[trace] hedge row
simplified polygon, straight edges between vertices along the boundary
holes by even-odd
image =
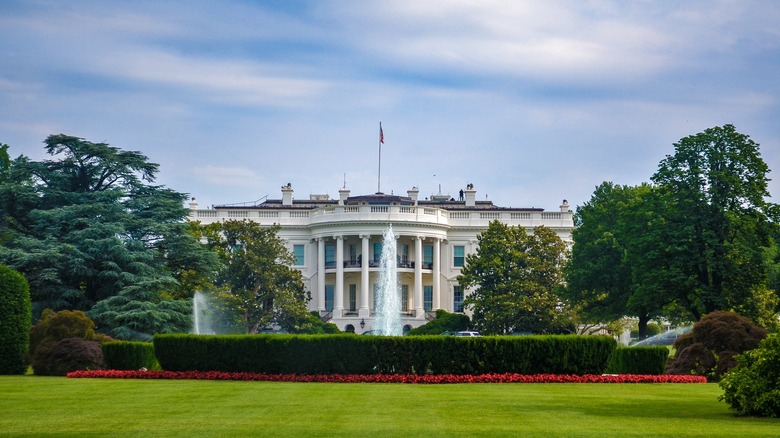
[[[640,374],[659,375],[664,373],[669,353],[669,349],[665,346],[641,346],[637,347],[619,347],[615,349],[611,356],[605,372],[609,374]]]
[[[32,317],[31,310],[31,301],[28,283],[23,275],[4,265],[0,265],[0,374],[24,374],[27,368],[25,358],[28,352],[30,330]]]
[[[155,355],[154,345],[150,342],[116,341],[118,342],[108,342],[102,344],[102,351],[107,368],[113,370],[139,370],[143,368],[150,370],[159,370],[160,368]]]
[[[583,336],[471,337],[431,336],[397,337],[338,335],[237,335],[215,336],[180,335],[155,335],[154,342],[156,355],[162,369],[170,371],[214,371],[289,374],[454,374],[458,375],[500,373],[541,374],[601,374],[617,344],[611,337]]]

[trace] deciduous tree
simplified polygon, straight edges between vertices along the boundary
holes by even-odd
[[[634,187],[617,185],[610,182],[605,182],[597,187],[589,201],[576,209],[572,254],[565,269],[567,282],[564,294],[581,316],[581,322],[606,325],[625,316],[637,316],[640,339],[646,337],[648,320],[659,315],[669,299],[652,284],[643,284],[644,276],[637,267],[645,264],[642,257],[652,257],[647,246],[653,242],[650,237],[656,216],[653,187],[647,184]]]
[[[223,304],[229,308],[233,309],[246,333],[254,333],[263,328],[276,324],[287,330],[295,332],[302,330],[302,326],[310,322],[307,304],[310,299],[310,293],[304,289],[300,271],[290,268],[294,260],[294,256],[287,248],[284,241],[277,236],[278,226],[269,228],[263,227],[255,222],[230,220],[223,222],[206,225],[201,228],[208,247],[219,255],[221,266],[216,277],[217,293]]]
[[[766,292],[768,277],[764,256],[766,248],[770,246],[772,233],[776,230],[777,206],[766,202],[769,167],[760,156],[759,145],[730,125],[708,129],[703,132],[682,139],[675,145],[675,153],[662,160],[652,180],[665,195],[666,205],[659,212],[664,224],[664,240],[668,245],[662,256],[668,266],[675,268],[674,275],[656,269],[654,279],[674,296],[675,301],[686,309],[698,320],[701,315],[717,310],[735,310],[757,321],[776,311],[759,305],[774,300],[756,300],[756,295]]]
[[[529,235],[524,228],[509,226],[494,220],[478,237],[479,244],[476,253],[467,255],[458,282],[462,288],[474,288],[464,301],[464,305],[473,311],[472,321],[475,327],[486,334],[505,334],[513,332],[559,333],[570,329],[569,321],[561,307],[561,301],[556,291],[563,283],[562,266],[567,253],[566,245],[553,230],[543,227],[534,228],[533,233]]]

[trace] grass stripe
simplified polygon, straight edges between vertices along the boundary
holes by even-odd
[[[717,397],[722,392],[716,384],[464,384],[440,385],[291,383],[222,381],[75,379],[29,376],[0,376],[0,435],[27,436],[183,436],[343,436],[347,437],[410,436],[432,437],[491,436],[776,436],[780,426],[779,419],[736,418]]]

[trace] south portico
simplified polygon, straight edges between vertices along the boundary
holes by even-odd
[[[457,200],[441,193],[419,200],[419,190],[415,187],[407,191],[407,196],[379,194],[350,196],[350,189],[340,188],[338,201],[327,195],[310,195],[308,200],[294,199],[292,183],[282,186],[282,199],[268,199],[257,205],[214,206],[210,209],[200,209],[194,199],[190,204],[190,220],[206,223],[229,220],[251,220],[266,226],[279,226],[278,236],[286,241],[295,259],[291,267],[300,271],[305,286],[311,294],[308,310],[319,312],[322,319],[335,324],[343,331],[372,331],[375,318],[375,296],[379,278],[383,236],[389,226],[393,226],[397,257],[395,266],[401,298],[401,323],[407,328],[418,327],[433,317],[437,308],[456,313],[464,312],[463,301],[469,292],[460,287],[457,280],[467,255],[477,252],[479,235],[494,221],[531,230],[537,226],[545,226],[555,231],[563,241],[572,244],[573,213],[564,199],[559,211],[548,212],[540,208],[507,208],[495,206],[490,200],[477,201],[475,185],[467,183],[462,197]]]

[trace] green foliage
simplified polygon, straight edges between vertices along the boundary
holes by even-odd
[[[737,415],[745,415],[769,417],[780,417],[780,334],[774,333],[763,339],[757,348],[736,356],[737,365],[723,376],[719,384],[725,392],[719,399],[728,403]]]
[[[87,314],[93,318],[99,330],[114,338],[128,340],[150,342],[154,333],[187,333],[192,325],[192,308],[189,301],[179,300],[164,300],[154,294],[128,291],[102,301],[95,305]]]
[[[605,373],[610,374],[644,374],[659,375],[664,373],[669,353],[669,349],[664,346],[641,346],[639,347],[619,347],[614,350],[611,356],[607,367]]]
[[[439,308],[436,312],[436,318],[420,326],[409,331],[407,335],[436,335],[450,331],[452,332],[468,330],[470,326],[470,320],[468,316],[464,314],[455,313],[451,313]]]
[[[30,290],[36,314],[43,308],[90,310],[98,303],[122,294],[134,300],[158,302],[165,296],[179,296],[179,281],[191,272],[206,272],[214,266],[215,256],[201,247],[184,222],[187,212],[183,205],[186,195],[152,184],[158,167],[139,152],[121,150],[102,143],[93,143],[80,138],[59,134],[46,138],[46,151],[55,158],[38,162],[22,156],[11,162],[7,172],[9,177],[0,179],[0,235],[4,240],[0,250],[0,260],[24,274],[30,283]],[[126,325],[131,331],[136,323],[143,325],[143,321],[133,321],[134,315],[144,316],[132,306],[121,311]],[[99,312],[113,311],[114,302],[109,302],[91,314],[96,317]]]
[[[309,316],[308,320],[292,330],[291,333],[300,334],[335,334],[340,333],[338,326],[332,323],[327,323],[322,320],[317,311],[309,312]]]
[[[105,364],[102,353],[100,342],[86,340],[76,337],[55,341],[47,341],[38,346],[32,362],[32,367],[35,374],[43,376],[64,376],[69,372],[78,370],[105,369]]]
[[[78,343],[71,341],[75,338],[87,341],[103,342],[112,339],[106,336],[94,332],[94,323],[84,312],[63,310],[56,313],[49,309],[45,309],[40,319],[32,328],[30,332],[30,352],[34,373],[39,374],[38,370],[46,375],[61,375],[62,370],[85,369],[87,368],[71,368],[76,364],[83,363],[93,369],[102,365],[102,352],[98,346],[99,355],[94,352],[94,348],[89,344]],[[72,356],[66,350],[69,346],[75,349]],[[61,345],[59,344],[66,339],[71,340]],[[59,360],[65,361],[62,364],[55,362]]]
[[[395,337],[342,335],[232,335],[222,336],[172,335],[155,335],[154,342],[156,355],[162,368],[170,371],[207,370],[307,374],[335,373],[348,374],[397,373],[474,374],[514,372],[525,374],[551,373],[566,374],[590,374],[603,372],[616,343],[611,337],[568,335],[493,337],[413,336]]]
[[[667,372],[674,374],[693,374],[705,376],[711,381],[718,381],[725,373],[736,365],[735,356],[746,351],[756,348],[761,340],[767,335],[767,330],[754,324],[747,318],[733,312],[716,311],[706,315],[694,325],[691,332],[678,338],[675,342],[674,347],[677,352],[674,359],[669,365]]]
[[[651,337],[660,334],[664,331],[664,327],[659,324],[655,323],[648,323],[646,326],[646,337]],[[634,338],[639,337],[638,330],[631,329],[631,336]]]
[[[653,286],[644,273],[647,261],[657,253],[648,252],[648,245],[654,243],[652,235],[656,207],[659,203],[654,188],[646,184],[634,187],[605,182],[596,188],[590,200],[578,208],[575,215],[576,228],[572,235],[574,243],[571,256],[565,269],[567,286],[563,291],[565,297],[573,306],[582,324],[605,324],[627,315],[639,318],[639,336],[642,340],[649,335],[646,327],[649,320],[660,313],[668,301],[663,292]]]
[[[116,342],[107,342],[102,344],[102,351],[107,369],[118,370],[138,370],[144,368],[148,370],[159,370],[160,368],[155,355],[153,342],[140,342],[118,341]]]
[[[494,220],[478,237],[479,243],[476,254],[468,254],[457,281],[464,289],[475,288],[464,300],[464,306],[473,310],[472,323],[484,334],[507,334],[513,332],[556,333],[565,332],[570,325],[568,317],[560,308],[560,298],[556,292],[563,284],[562,266],[567,252],[565,244],[552,229],[537,226],[530,235],[524,228],[508,226]]]
[[[290,332],[305,331],[311,322],[307,306],[310,296],[303,284],[300,271],[290,268],[295,258],[277,234],[279,227],[263,227],[255,222],[230,220],[206,225],[199,229],[207,243],[207,247],[218,255],[221,264],[216,277],[217,289],[214,294],[223,310],[232,311],[236,320],[243,328],[245,333],[256,333],[261,329],[275,324]]]
[[[771,234],[777,230],[777,206],[766,202],[769,167],[760,157],[758,145],[746,135],[738,133],[732,124],[708,129],[701,133],[681,139],[675,146],[675,153],[663,160],[652,179],[664,194],[666,204],[658,212],[663,224],[655,246],[663,252],[651,278],[695,317],[717,310],[734,310],[757,321],[770,318],[777,313],[777,299],[755,299],[757,294],[765,293],[768,277],[764,259],[765,249],[771,245]]]
[[[32,317],[31,312],[31,304],[28,283],[22,275],[6,266],[0,265],[0,374],[23,374],[26,369],[26,355],[28,354],[29,338]]]

